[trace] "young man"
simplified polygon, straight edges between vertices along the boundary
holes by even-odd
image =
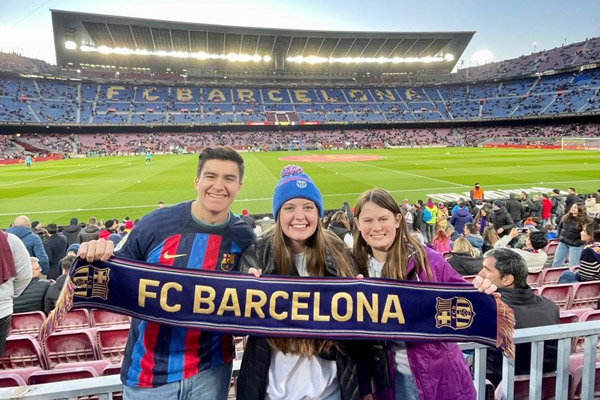
[[[483,264],[484,268],[480,271],[479,276],[488,279],[497,286],[503,302],[513,309],[516,323],[515,329],[560,324],[559,307],[547,298],[535,295],[527,283],[528,270],[525,260],[511,249],[503,248],[495,248],[485,253]],[[488,348],[487,367],[487,377],[496,387],[502,379],[502,354],[494,348]],[[515,375],[528,374],[530,370],[531,343],[516,344]],[[544,351],[543,372],[553,372],[556,368],[557,341],[547,341],[544,345]]]
[[[31,167],[31,162],[32,158],[30,156],[26,156],[25,161],[26,167]]]
[[[532,273],[541,271],[546,263],[548,256],[542,249],[547,245],[548,241],[545,234],[541,232],[531,232],[530,230],[526,238],[525,247],[522,249],[508,247],[509,242],[520,234],[519,228],[513,228],[509,234],[498,240],[494,246],[496,248],[508,248],[524,258],[528,271]]]
[[[204,148],[200,156],[194,185],[198,196],[194,200],[155,210],[141,219],[129,235],[125,243],[116,255],[120,257],[182,268],[224,271],[237,271],[242,252],[253,242],[254,234],[248,225],[234,216],[230,211],[230,206],[241,190],[244,167],[243,158],[234,150],[227,147]],[[192,398],[201,400],[226,399],[230,382],[234,347],[231,335],[168,326],[133,318],[121,371],[121,379],[125,386],[124,397],[129,399],[168,398]],[[90,261],[101,259],[106,260],[113,254],[113,243],[102,240],[82,244],[78,255]]]

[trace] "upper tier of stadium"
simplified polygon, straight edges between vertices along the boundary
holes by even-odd
[[[600,112],[600,68],[581,71],[501,81],[489,83],[419,86],[401,86],[338,88],[298,87],[252,87],[136,85],[124,83],[64,82],[49,79],[16,78],[0,79],[0,123],[6,125],[91,125],[150,125],[157,126],[180,125],[264,125],[387,124],[423,122],[451,122],[545,118],[572,115],[592,115]]]

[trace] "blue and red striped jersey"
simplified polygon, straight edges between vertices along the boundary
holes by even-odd
[[[192,218],[191,209],[192,202],[185,202],[166,208],[158,209],[143,217],[131,232],[122,248],[115,254],[120,257],[181,268],[223,271],[237,271],[242,252],[252,243],[255,236],[250,226],[230,213],[228,222],[221,226],[200,225]],[[154,387],[188,378],[203,370],[232,362],[234,351],[233,341],[231,335],[174,327],[132,318],[130,330],[121,371],[121,380],[125,385],[139,387]]]

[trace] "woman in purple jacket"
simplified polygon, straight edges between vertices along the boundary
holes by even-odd
[[[357,230],[353,252],[356,262],[364,276],[375,278],[427,281],[447,283],[465,283],[462,277],[436,252],[424,247],[410,235],[397,203],[389,193],[383,189],[372,189],[362,194],[355,207],[355,225]],[[471,400],[477,398],[470,373],[460,349],[456,343],[434,342],[381,342],[374,346],[370,368],[370,372],[375,383],[377,399],[430,400]],[[479,281],[476,285],[483,291],[483,287]],[[493,287],[484,291],[493,292]]]

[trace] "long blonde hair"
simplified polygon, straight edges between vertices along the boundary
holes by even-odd
[[[475,258],[480,256],[480,254],[479,250],[474,248],[468,240],[464,237],[460,237],[454,242],[452,251],[455,252],[464,252],[468,253],[472,256],[471,257]]]
[[[327,257],[331,257],[335,262],[338,276],[355,278],[358,272],[353,263],[352,256],[343,241],[337,237],[334,233],[322,228],[321,224],[317,224],[315,232],[307,239],[304,253],[309,276],[327,276],[326,263]],[[336,344],[335,341],[330,340],[299,338],[282,338],[268,338],[267,340],[270,346],[286,354],[299,354],[305,357],[309,357],[323,353],[329,353]],[[274,274],[281,275],[297,275],[292,252],[291,253],[289,240],[284,234],[279,221],[265,235],[272,245],[274,260]]]
[[[407,279],[407,267],[409,258],[413,258],[415,271],[418,275],[423,271],[429,280],[433,280],[433,276],[425,250],[419,241],[411,236],[409,232],[405,221],[398,205],[394,199],[385,189],[377,188],[364,192],[359,198],[355,207],[355,218],[358,222],[363,207],[368,203],[373,203],[378,206],[390,211],[394,216],[398,216],[400,220],[393,243],[387,253],[381,276],[385,278],[398,279]],[[363,237],[355,224],[354,233],[354,242],[353,253],[354,259],[359,269],[365,276],[368,272],[368,257],[373,255],[372,250]]]

